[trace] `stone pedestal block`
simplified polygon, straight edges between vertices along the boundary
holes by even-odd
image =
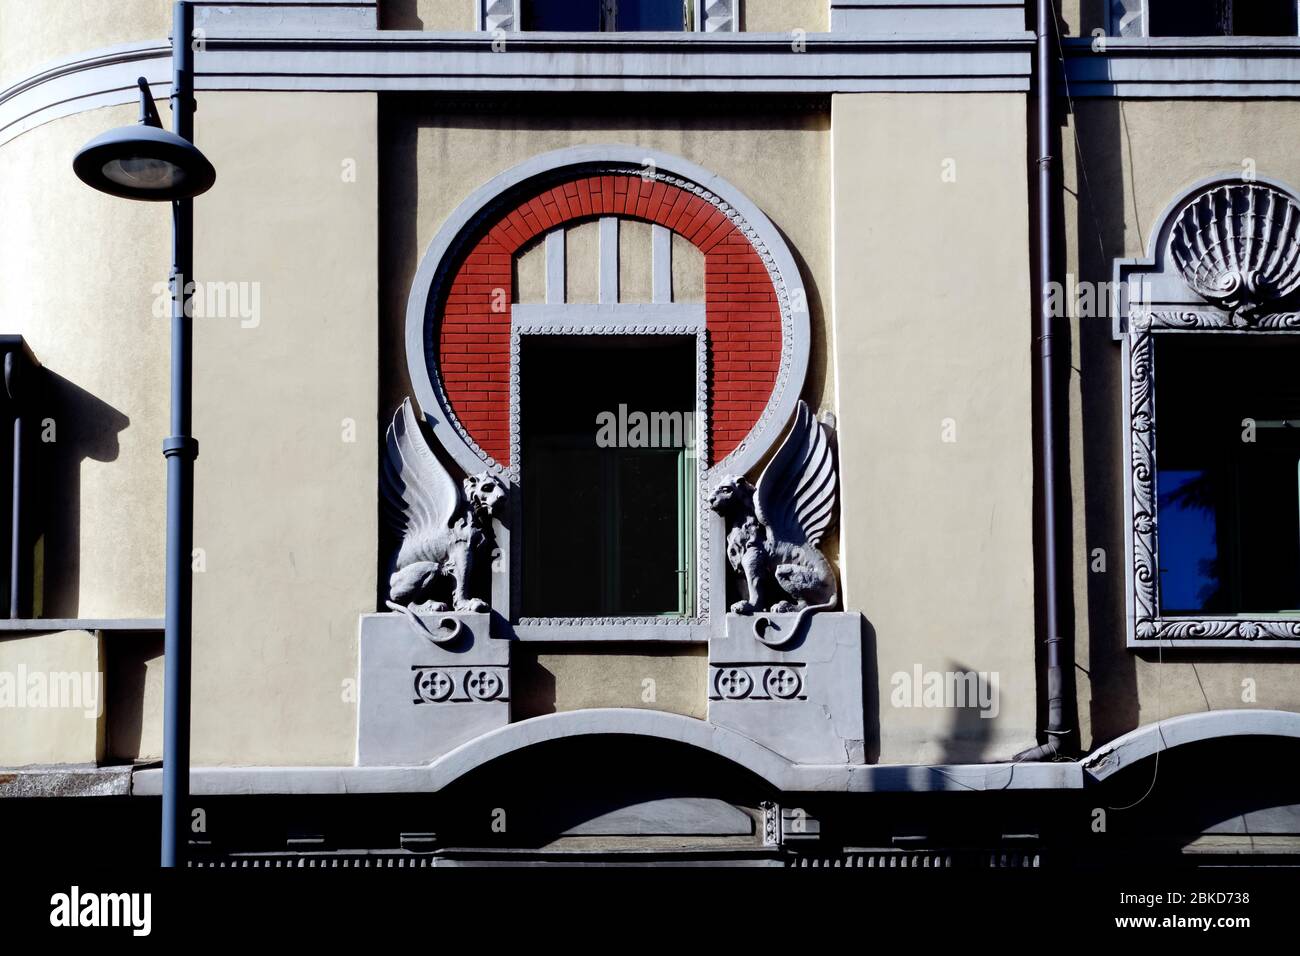
[[[725,634],[710,639],[708,722],[736,731],[795,762],[805,764],[861,764],[865,761],[862,649],[862,619],[858,613],[822,612],[807,618],[801,634],[787,646],[777,649],[761,643],[753,633],[754,616],[727,615]],[[779,631],[792,632],[796,614],[766,614]]]
[[[427,763],[474,738],[510,723],[509,641],[490,637],[490,615],[447,613],[420,617],[429,634],[420,634],[405,615],[399,613],[363,614],[360,624],[357,765],[410,765]]]

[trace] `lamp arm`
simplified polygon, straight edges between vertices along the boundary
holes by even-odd
[[[140,92],[140,109],[139,124],[162,129],[162,123],[146,77],[138,77],[137,82]]]

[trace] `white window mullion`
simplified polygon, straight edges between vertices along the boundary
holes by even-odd
[[[664,226],[656,224],[652,226],[652,303],[669,303],[673,300],[672,277],[672,232]]]
[[[617,217],[605,216],[600,219],[599,228],[599,287],[598,302],[602,304],[616,304],[619,300],[619,221]]]
[[[566,236],[564,227],[554,229],[546,235],[545,253],[546,257],[546,279],[545,300],[546,304],[563,304],[566,300]]]

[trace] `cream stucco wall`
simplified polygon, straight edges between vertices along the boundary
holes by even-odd
[[[44,634],[0,634],[0,767],[58,763],[94,763],[104,755],[105,728],[103,647],[99,635],[85,631],[69,631]]]
[[[1123,512],[1123,443],[1119,345],[1112,338],[1110,316],[1073,318],[1069,361],[1071,490],[1074,520],[1071,537],[1078,694],[1083,744],[1086,750],[1129,730],[1173,715],[1216,709],[1253,707],[1300,710],[1300,685],[1295,676],[1295,655],[1253,650],[1236,653],[1136,653],[1125,648]],[[1193,182],[1218,173],[1239,174],[1250,168],[1300,188],[1300,158],[1294,147],[1300,104],[1291,101],[1083,100],[1076,103],[1071,125],[1063,130],[1065,273],[1083,283],[1111,281],[1113,258],[1144,256],[1146,244],[1168,202]],[[1092,571],[1096,548],[1106,553],[1106,572]],[[1245,692],[1252,681],[1253,701]]]
[[[809,33],[829,31],[830,0],[741,0],[741,28],[746,32],[764,32],[787,33],[799,29]]]
[[[840,442],[844,597],[847,607],[861,609],[874,635],[865,651],[877,659],[881,762],[977,760],[1004,757],[1034,741],[1035,719],[1030,291],[1024,97],[1008,95],[911,95],[837,96],[833,102],[835,364],[842,412]],[[991,720],[966,710],[893,707],[893,674],[913,674],[918,665],[924,672],[973,671],[997,674],[1001,712]]]
[[[172,19],[172,0],[91,0],[84,2],[69,0],[0,0],[0,90],[48,62],[104,47],[135,41],[164,39],[169,32]]]
[[[707,649],[702,646],[681,647],[648,645],[607,648],[550,648],[538,645],[518,648],[512,663],[513,702],[512,718],[517,720],[549,713],[601,707],[630,707],[674,712],[704,720],[707,716]]]
[[[23,335],[48,373],[38,454],[46,503],[41,549],[46,567],[35,602],[38,616],[75,618],[162,617],[163,597],[165,468],[160,445],[167,432],[168,320],[153,314],[161,291],[162,316],[169,314],[164,283],[168,271],[170,215],[165,207],[114,199],[85,187],[72,173],[71,160],[80,146],[103,130],[136,121],[136,107],[122,106],[75,114],[39,127],[0,147],[0,188],[3,192],[3,219],[0,228],[0,328]]]
[[[198,282],[242,283],[261,304],[255,319],[240,315],[196,320],[194,429],[202,447],[197,464],[195,546],[202,550],[203,570],[195,575],[193,760],[198,764],[348,764],[354,759],[357,616],[375,608],[377,527],[376,284],[377,217],[376,97],[366,94],[206,93],[196,116],[196,138],[219,172],[215,188],[195,203]]]
[[[440,31],[472,31],[477,29],[477,8],[479,0],[380,0],[380,28],[385,29]]]

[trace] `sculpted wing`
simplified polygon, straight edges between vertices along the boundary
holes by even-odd
[[[759,520],[770,528],[777,539],[792,544],[818,546],[833,519],[837,498],[837,476],[825,426],[815,420],[807,404],[801,400],[798,405],[793,428],[758,480],[755,496],[755,511]]]
[[[409,397],[403,401],[386,433],[386,453],[381,475],[381,495],[386,519],[391,529],[403,540],[419,540],[450,525],[461,506],[461,490],[438,461],[422,435]]]

